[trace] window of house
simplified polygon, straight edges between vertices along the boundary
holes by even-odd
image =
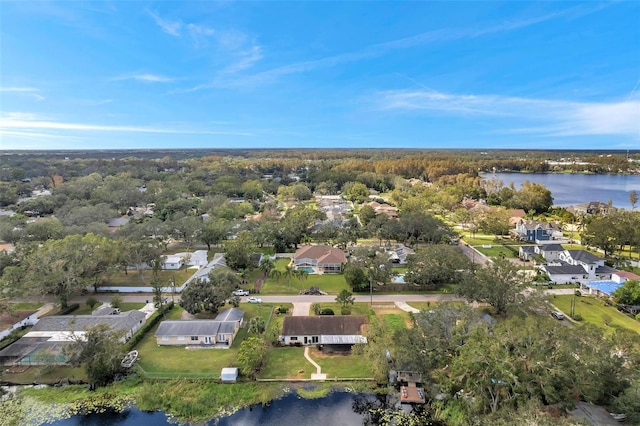
[[[294,336],[295,337],[290,337],[290,340],[295,341],[299,340],[298,339],[298,338]]]
[[[199,340],[198,336],[191,336],[191,341],[197,341]]]
[[[181,341],[185,340],[185,337],[183,336],[178,336],[177,340]]]
[[[163,341],[167,341],[169,340],[169,336],[165,336],[167,335],[163,336],[162,335],[162,339]]]

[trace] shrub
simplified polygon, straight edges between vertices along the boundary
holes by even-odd
[[[67,308],[63,309],[59,312],[58,311],[58,315],[67,315],[76,310],[79,308],[79,304],[77,303],[76,303],[69,305]]]
[[[229,299],[229,302],[233,307],[238,308],[241,300],[239,296],[234,296]]]
[[[111,299],[111,306],[114,308],[118,308],[118,309],[122,306],[123,300],[122,296],[118,295],[120,294],[115,294]]]
[[[635,317],[636,320],[639,321],[640,321],[640,313],[638,313]]]
[[[165,314],[173,309],[174,305],[173,300],[167,304],[160,307],[147,321],[131,338],[125,345],[125,350],[128,351],[132,350],[144,337],[155,325],[163,319]]]
[[[574,314],[574,316],[572,318],[573,320],[578,321],[578,322],[583,320],[583,317],[579,314]]]
[[[351,308],[347,307],[342,307],[341,310],[341,315],[350,315],[351,313]]]
[[[86,301],[86,305],[88,305],[93,311],[94,306],[98,303],[98,301],[95,297],[91,296],[89,296]]]
[[[580,290],[575,290],[575,295],[578,296],[582,296],[582,294]]]
[[[334,311],[332,309],[328,308],[325,308],[320,311],[320,315],[334,315]]]

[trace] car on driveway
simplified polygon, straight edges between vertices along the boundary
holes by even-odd
[[[248,290],[240,289],[234,290],[232,294],[235,296],[247,296],[250,294]]]
[[[559,320],[563,320],[565,317],[563,313],[558,311],[552,311],[551,314],[553,317]]]
[[[260,303],[263,301],[259,298],[253,297],[249,297],[247,300],[248,303]]]

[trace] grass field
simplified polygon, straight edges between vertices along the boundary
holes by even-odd
[[[291,278],[282,276],[277,279],[273,277],[268,277],[262,289],[260,294],[299,294],[301,290],[307,289],[313,286],[318,287],[322,290],[330,294],[337,294],[343,289],[349,289],[349,288],[342,274],[325,274],[319,275],[311,274],[302,279],[291,277]],[[285,271],[284,265],[288,264],[288,259],[277,259],[276,264],[276,270]]]
[[[142,271],[142,275],[144,276],[144,283],[142,280],[139,273],[134,270],[129,270],[126,275],[124,272],[119,272],[110,277],[110,279],[103,285],[108,286],[150,286],[151,280],[153,277],[153,271],[149,270]],[[159,277],[163,286],[169,286],[172,281],[178,286],[182,285],[185,281],[195,273],[197,269],[188,269],[184,267],[178,270],[163,270],[159,271]]]
[[[308,362],[304,355],[304,348],[300,347],[279,347],[270,349],[267,354],[266,365],[264,369],[259,373],[259,378],[267,378],[294,379],[309,378],[311,373],[315,373],[315,369],[312,364]]]
[[[21,302],[17,303],[11,303],[10,305],[13,310],[33,311],[37,310],[44,305],[42,304],[44,303],[36,302]]]
[[[358,302],[350,306],[351,310],[351,315],[369,315],[373,313],[370,308],[368,303],[362,302]],[[319,304],[322,309],[329,308],[333,310],[336,315],[341,315],[341,304],[336,302],[324,302]],[[314,315],[312,311],[310,311],[310,315]],[[390,302],[387,304],[391,305],[394,303]]]
[[[613,331],[616,329],[625,329],[634,331],[640,333],[640,322],[628,317],[613,307],[605,305],[603,301],[592,297],[583,296],[581,297],[576,297],[575,310],[575,314],[581,315],[584,322],[590,323],[607,330]],[[569,295],[556,295],[550,300],[556,307],[569,316],[571,309],[571,299],[575,296]],[[606,322],[610,323],[607,326]]]
[[[407,328],[405,320],[402,315],[398,314],[384,314],[381,315],[385,328],[387,332],[392,333],[397,330],[401,330]]]
[[[372,372],[366,360],[362,357],[355,356],[350,354],[346,355],[340,354],[326,354],[319,351],[315,348],[310,349],[310,356],[321,368],[323,374],[327,374],[327,379],[329,380],[335,377],[340,378],[363,378],[372,377]]]
[[[154,334],[158,327],[154,327],[136,348],[140,353],[138,363],[145,372],[155,374],[160,373],[168,377],[191,377],[195,374],[205,375],[212,374],[211,378],[218,377],[221,368],[235,366],[237,354],[242,342],[248,335],[246,327],[241,328],[229,349],[204,349],[188,350],[181,346],[174,347],[170,346],[158,346]],[[249,322],[251,318],[259,315],[267,321],[274,306],[270,304],[242,304],[239,308],[245,311],[245,323]],[[183,309],[177,305],[169,314],[167,319],[180,319]]]

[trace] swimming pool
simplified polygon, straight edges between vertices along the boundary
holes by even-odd
[[[391,280],[393,282],[391,283],[400,284],[404,284],[405,282],[405,278],[404,274],[397,274],[399,275],[394,275]]]
[[[315,272],[313,268],[311,267],[300,267],[297,269],[304,271],[305,271],[309,274],[314,274]]]

